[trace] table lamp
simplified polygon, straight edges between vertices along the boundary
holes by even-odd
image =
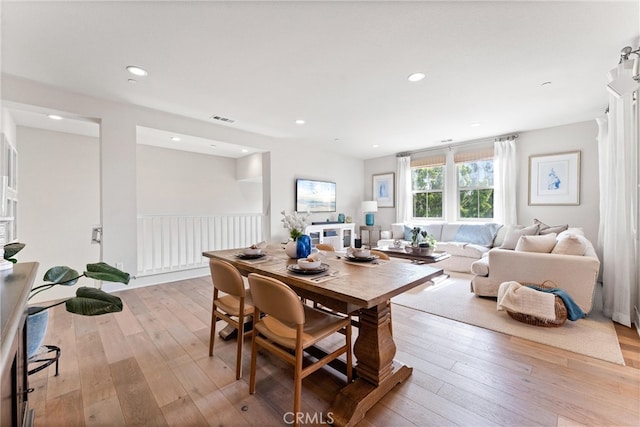
[[[362,209],[365,214],[365,222],[367,226],[373,226],[374,224],[374,216],[373,212],[377,212],[378,207],[377,205],[377,201],[363,201],[362,204]]]

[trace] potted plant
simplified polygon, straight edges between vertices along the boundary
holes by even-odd
[[[31,357],[42,344],[48,323],[48,309],[65,303],[67,312],[88,316],[92,316],[122,311],[123,306],[120,298],[107,293],[103,290],[89,287],[79,287],[76,292],[76,296],[59,301],[46,306],[33,306],[28,308],[27,327],[27,358]],[[32,288],[28,300],[40,293],[59,285],[64,286],[74,286],[82,276],[98,280],[128,284],[130,279],[130,275],[105,263],[99,263],[87,264],[86,269],[82,274],[67,266],[57,266],[49,269],[42,278],[46,283]],[[14,263],[18,261],[13,256],[26,246],[21,243],[12,243],[4,246],[4,259]]]
[[[427,231],[421,231],[422,240],[419,244],[420,249],[420,253],[426,255],[431,255],[434,249],[435,249],[436,241],[433,235],[429,235]]]

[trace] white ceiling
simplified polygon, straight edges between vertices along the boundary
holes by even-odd
[[[220,124],[364,158],[369,158],[441,144],[443,140],[462,141],[594,119],[607,107],[606,73],[618,63],[620,49],[627,45],[637,48],[640,41],[640,4],[637,0],[548,2],[526,1],[301,2],[294,1],[224,2],[78,2],[2,2],[2,72],[92,96],[149,107],[215,123],[209,116],[218,115],[236,120],[231,124]],[[150,73],[135,84],[128,83],[127,64],[145,67]],[[428,76],[419,83],[409,83],[406,76],[419,70]],[[306,125],[295,125],[295,119],[305,119]],[[199,141],[205,145],[225,142]]]

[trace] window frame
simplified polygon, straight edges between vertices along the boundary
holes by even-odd
[[[444,220],[445,216],[446,196],[446,191],[447,183],[446,174],[447,168],[446,163],[443,164],[411,166],[412,181],[412,186],[411,190],[412,198],[412,220],[421,221],[440,220]],[[432,169],[435,168],[442,168],[443,185],[441,189],[433,190],[435,189],[415,190],[413,187],[413,172],[417,169]],[[429,193],[440,193],[441,205],[440,203],[441,216],[436,217],[432,216],[415,216],[415,198],[417,194],[425,194],[428,202],[428,197]],[[428,203],[426,207],[426,212],[429,212]]]
[[[492,175],[496,174],[493,169],[495,162],[495,157],[479,157],[479,158],[462,161],[455,161],[456,198],[456,217],[457,221],[466,221],[471,222],[475,221],[480,222],[484,222],[492,220],[495,218],[495,181],[492,176],[493,185],[480,185],[461,188],[460,183],[460,166],[465,164],[491,161],[492,165]],[[462,209],[461,202],[461,192],[466,191],[481,191],[484,190],[492,190],[491,201],[491,211],[492,215],[489,217],[463,217],[461,210]],[[480,208],[478,205],[478,213],[480,213]]]

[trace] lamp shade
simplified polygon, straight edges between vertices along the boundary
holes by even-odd
[[[362,204],[362,210],[364,213],[371,212],[377,212],[378,208],[377,203],[377,201],[363,201]]]

